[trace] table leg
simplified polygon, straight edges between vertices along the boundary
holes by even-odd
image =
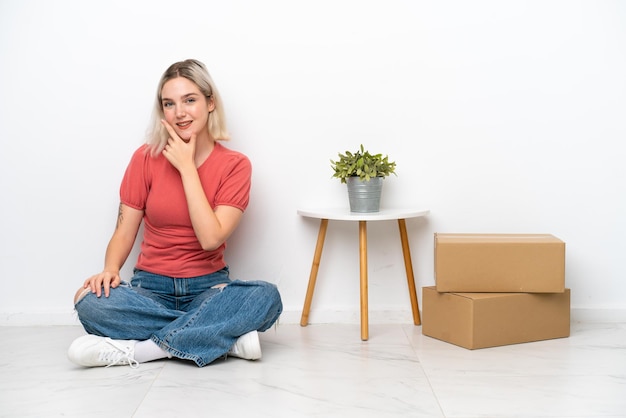
[[[368,273],[367,250],[367,230],[366,221],[359,221],[359,239],[360,261],[360,291],[361,313],[361,338],[364,342],[369,339],[368,332]]]
[[[317,242],[315,250],[306,294],[305,301],[302,313],[300,325],[305,327],[308,323],[308,319],[313,295],[321,258],[326,233],[328,224],[328,219],[321,219]]]
[[[410,299],[412,307],[413,319],[415,325],[421,325],[421,321],[420,316],[413,270],[409,244],[407,235],[405,219],[398,219],[398,222],[403,253],[406,273]]]

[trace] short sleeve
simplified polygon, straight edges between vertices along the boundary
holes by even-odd
[[[251,186],[251,175],[252,169],[250,161],[244,154],[237,153],[229,156],[228,162],[225,167],[222,178],[215,197],[215,206],[225,205],[235,207],[243,211],[246,209],[249,203],[249,198]]]
[[[127,168],[123,177],[120,189],[120,199],[123,204],[138,210],[145,210],[150,186],[150,175],[149,166],[151,157],[146,145],[135,151]]]

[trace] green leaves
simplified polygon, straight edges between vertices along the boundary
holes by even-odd
[[[360,177],[361,180],[368,181],[373,177],[385,177],[391,174],[396,175],[395,171],[396,163],[388,161],[388,156],[383,157],[381,153],[373,155],[364,150],[364,146],[361,144],[359,149],[355,154],[347,150],[344,154],[338,153],[338,160],[334,161],[330,159],[331,167],[334,171],[333,177],[340,179],[342,183],[346,183],[346,178],[356,176]]]

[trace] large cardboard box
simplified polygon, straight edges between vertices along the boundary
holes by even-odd
[[[436,287],[439,292],[497,292],[552,293],[563,292],[565,288],[565,243],[553,235],[545,234],[462,234],[436,233],[434,249],[435,255],[435,279]]]
[[[570,336],[570,289],[560,293],[441,293],[433,286],[423,288],[423,295],[422,333],[427,336],[442,340],[469,349],[475,349],[566,337]]]

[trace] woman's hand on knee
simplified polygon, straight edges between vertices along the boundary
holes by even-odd
[[[83,289],[90,289],[92,293],[95,293],[97,297],[101,297],[104,290],[104,297],[109,297],[110,289],[115,288],[121,283],[121,279],[118,272],[104,271],[91,277],[84,281]]]

